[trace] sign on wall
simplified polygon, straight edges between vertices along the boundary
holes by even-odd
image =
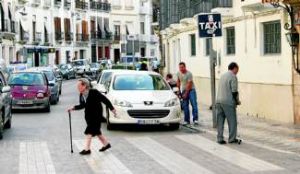
[[[199,37],[202,38],[219,37],[223,36],[222,35],[222,29],[221,14],[200,14],[198,17],[198,25]]]

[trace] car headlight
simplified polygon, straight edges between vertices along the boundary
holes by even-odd
[[[116,100],[114,100],[114,105],[122,107],[133,107],[131,103],[126,101]]]
[[[37,95],[37,98],[44,98],[45,97],[44,93],[39,92]]]
[[[179,99],[177,98],[173,98],[175,99],[172,99],[166,102],[164,106],[167,107],[171,107],[175,106],[180,105]]]

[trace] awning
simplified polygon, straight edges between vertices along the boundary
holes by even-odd
[[[26,23],[26,21],[22,20],[20,20],[20,24],[23,30],[23,31],[28,32],[29,32],[29,27]]]
[[[135,32],[133,25],[133,23],[128,23],[126,24],[127,28],[126,29],[128,30],[129,34],[133,35],[134,34],[135,34],[134,30]]]
[[[8,6],[8,16],[10,20],[14,19],[11,17],[13,17],[11,12],[11,8],[12,7]]]
[[[98,31],[97,35],[98,33],[101,39],[102,38],[102,34],[103,36],[101,26],[98,22],[97,29],[97,33]]]

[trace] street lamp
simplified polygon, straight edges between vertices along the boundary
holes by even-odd
[[[290,18],[291,24],[287,23],[284,26],[284,28],[290,32],[286,33],[286,37],[289,44],[291,46],[292,52],[293,66],[295,70],[299,75],[300,73],[300,67],[299,48],[299,34],[295,26],[295,13],[294,8],[290,5],[285,4],[283,5],[278,2],[272,2],[271,5],[272,5],[276,8],[282,7],[288,14]]]

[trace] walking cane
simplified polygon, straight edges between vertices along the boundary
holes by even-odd
[[[71,153],[73,153],[73,149],[72,136],[72,130],[71,117],[71,111],[68,112],[69,116],[69,121],[70,135],[70,139],[71,149]]]

